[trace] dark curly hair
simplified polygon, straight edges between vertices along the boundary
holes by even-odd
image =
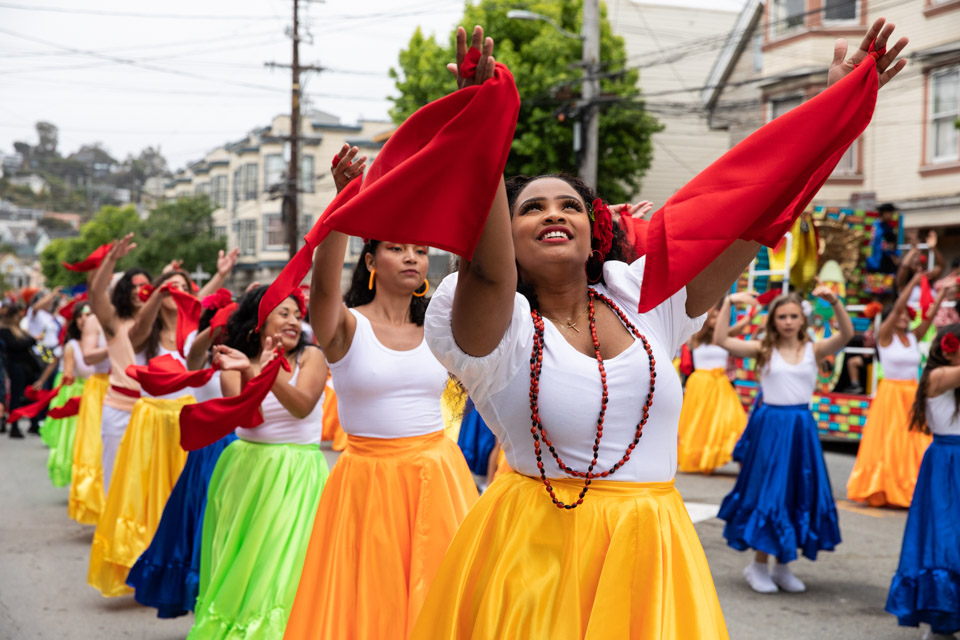
[[[163,328],[162,314],[158,313],[146,343],[145,350],[148,359],[151,359],[157,355],[160,345],[160,338]],[[189,275],[185,272],[180,270],[172,270],[162,274],[153,281],[152,285],[155,289],[159,289],[166,281],[176,276],[181,276],[185,281],[187,285],[187,291],[193,290],[193,282]]]
[[[260,302],[268,288],[267,284],[251,290],[239,300],[237,309],[230,315],[226,327],[225,345],[240,351],[249,358],[256,358],[261,353],[260,333],[256,331]],[[298,342],[292,353],[298,353],[308,344],[305,335],[301,332]],[[291,294],[290,299],[297,301],[296,297]]]
[[[64,336],[64,344],[72,340],[76,340],[79,342],[81,339],[81,332],[78,321],[82,315],[84,309],[90,310],[90,307],[88,303],[84,302],[84,303],[76,305],[74,313],[67,325]]]
[[[370,272],[366,265],[365,257],[369,254],[375,254],[376,248],[383,241],[377,240],[367,240],[364,245],[352,274],[350,286],[343,298],[345,306],[351,308],[370,303],[376,297],[376,286],[372,291],[369,287]],[[418,326],[422,326],[429,301],[428,297],[411,296],[410,311],[411,320]]]
[[[147,270],[136,267],[127,270],[114,286],[111,296],[111,302],[118,316],[123,319],[132,318],[136,310],[132,298],[135,288],[133,282],[133,278],[137,275],[145,275],[148,281],[152,279],[150,274]]]
[[[960,323],[952,323],[941,328],[937,333],[931,345],[928,357],[918,383],[918,387],[910,414],[909,430],[917,430],[927,434],[931,433],[926,418],[927,387],[931,373],[934,369],[951,364],[942,349],[941,342],[944,336],[952,334],[960,339]],[[960,415],[960,388],[955,388],[953,392],[955,401],[955,411],[954,416]]]
[[[510,212],[512,218],[517,198],[523,189],[532,182],[542,179],[553,178],[564,181],[574,189],[588,207],[595,200],[600,197],[596,191],[576,176],[564,173],[531,176],[519,175],[508,179],[505,184]],[[619,261],[629,263],[635,260],[637,256],[634,249],[618,223],[614,220],[612,245],[603,262],[612,261]],[[532,286],[522,281],[518,271],[517,291],[528,299],[532,308],[536,309],[538,305]],[[601,265],[588,262],[588,277],[591,282],[600,282],[605,284]]]

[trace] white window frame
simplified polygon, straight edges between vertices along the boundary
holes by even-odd
[[[781,21],[787,19],[780,16],[781,3],[785,4],[790,0],[769,0],[768,5],[770,11],[768,26],[768,39],[773,40],[782,37],[790,33],[804,28],[806,22],[807,4],[804,0],[802,3],[802,10],[798,17],[800,18],[800,23],[795,25],[789,26],[785,24],[781,25]]]
[[[243,200],[257,199],[259,195],[257,187],[257,182],[259,170],[258,163],[254,162],[252,163],[246,163],[243,167],[244,180],[243,181]]]
[[[287,167],[282,155],[280,154],[268,154],[264,156],[264,190],[269,189],[272,185],[279,184],[283,182]]]
[[[211,177],[211,199],[215,206],[219,208],[224,208],[227,206],[229,189],[228,188],[229,179],[227,175],[219,175]]]
[[[790,94],[782,96],[778,96],[775,98],[768,99],[767,116],[767,123],[775,119],[775,107],[777,103],[798,102],[794,106],[780,114],[780,116],[805,102],[805,96],[802,94]]]
[[[241,256],[257,256],[256,237],[256,232],[257,220],[244,219],[239,221],[238,232],[238,245]]]
[[[315,193],[315,156],[310,154],[306,154],[301,157],[300,163],[301,189],[303,193]],[[309,164],[309,171],[306,170]]]
[[[285,241],[286,230],[280,214],[263,214],[263,250],[268,251],[284,250],[288,247]],[[271,242],[271,234],[278,234],[280,242]],[[272,240],[278,240],[275,236]],[[272,227],[276,224],[276,228]]]
[[[828,25],[839,25],[860,24],[860,14],[861,4],[860,0],[853,0],[854,8],[854,18],[830,19],[827,16],[827,8],[826,6],[829,0],[822,0],[821,9],[823,18],[822,19],[823,24]]]
[[[935,78],[950,75],[956,75],[958,79],[958,86],[960,86],[960,65],[935,70],[931,72],[928,79],[929,85],[928,130],[928,158],[929,164],[935,164],[960,161],[960,143],[954,145],[952,153],[936,156],[936,125],[938,121],[944,121],[947,127],[955,127],[954,123],[960,115],[960,94],[953,110],[946,110],[939,113],[934,113],[934,107],[936,102],[934,93],[935,89]],[[960,138],[960,131],[956,135]]]

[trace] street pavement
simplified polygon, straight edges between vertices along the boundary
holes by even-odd
[[[906,511],[865,508],[843,500],[846,480],[854,462],[855,448],[830,446],[825,455],[838,504],[843,542],[834,553],[823,553],[815,563],[802,559],[794,564],[794,572],[808,585],[807,593],[762,595],[750,591],[741,574],[751,555],[727,548],[722,537],[722,522],[715,518],[716,509],[735,481],[736,466],[730,465],[709,476],[680,474],[676,480],[706,551],[731,638],[735,640],[803,639],[920,639],[922,631],[898,627],[894,617],[883,611],[890,580],[896,568]],[[16,441],[0,435],[0,640],[30,640],[39,639],[108,640],[132,637],[145,640],[176,640],[184,638],[192,623],[192,616],[171,620],[158,620],[153,610],[138,606],[131,596],[106,600],[86,584],[86,571],[93,528],[75,524],[66,515],[68,489],[51,487],[46,470],[46,448],[36,436]],[[336,456],[327,450],[328,462],[332,464]]]

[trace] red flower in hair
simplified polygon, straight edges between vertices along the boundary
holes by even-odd
[[[863,314],[867,319],[872,319],[882,312],[883,306],[879,302],[873,301],[866,305]]]
[[[145,284],[140,287],[138,293],[138,297],[141,302],[146,302],[154,291],[154,287],[150,284]]]
[[[613,231],[612,214],[608,207],[598,198],[592,202],[593,225],[591,233],[592,237],[591,245],[593,249],[599,252],[604,258],[612,247]]]
[[[213,294],[205,297],[202,301],[201,305],[203,309],[221,309],[228,305],[233,301],[231,292],[228,289],[220,288]]]
[[[906,311],[909,316],[911,320],[915,320],[917,316],[917,312],[915,308],[911,306],[907,306]]]
[[[943,353],[949,355],[957,352],[960,348],[960,340],[954,333],[947,333],[942,338],[940,344]]]
[[[291,293],[291,295],[297,302],[298,306],[301,316],[305,317],[307,312],[307,307],[306,303],[305,298],[302,291],[298,288]]]

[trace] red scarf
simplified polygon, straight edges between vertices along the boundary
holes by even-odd
[[[194,388],[203,386],[209,381],[215,372],[212,368],[191,371],[187,370],[181,362],[168,353],[151,359],[146,366],[140,365],[129,365],[126,369],[127,375],[139,382],[143,390],[154,396],[168,395],[182,390],[189,386]]]
[[[66,418],[78,415],[81,401],[81,396],[76,396],[70,398],[65,404],[59,407],[51,409],[47,412],[47,416],[54,419],[59,419]]]
[[[228,305],[218,310],[211,319],[209,327],[212,334],[216,329],[225,327],[231,314],[238,308],[238,303],[233,302]]]
[[[623,217],[625,231],[633,238],[639,255],[646,255],[645,274],[641,291],[639,312],[649,311],[681,289],[738,239],[756,241],[773,248],[803,211],[826,180],[846,150],[867,126],[873,114],[878,87],[875,53],[871,54],[852,72],[814,98],[763,126],[704,170],[678,191],[647,221]]]
[[[355,236],[437,247],[468,258],[472,257],[504,169],[514,133],[520,103],[513,77],[507,67],[498,63],[493,78],[480,85],[465,88],[420,108],[394,132],[376,158],[363,181],[353,180],[331,203],[305,238],[305,245],[284,269],[265,294],[260,304],[258,330],[262,327],[268,314],[296,289],[309,271],[316,246],[333,230]]]
[[[8,415],[7,423],[15,423],[22,417],[33,418],[43,411],[56,396],[62,387],[58,387],[50,390],[37,390],[32,387],[27,387],[24,393],[28,399],[34,400],[34,402],[14,410]]]
[[[231,397],[213,399],[203,402],[185,406],[180,411],[180,423],[181,447],[187,451],[197,450],[215,442],[240,427],[253,428],[263,423],[263,417],[260,406],[276,380],[280,368],[290,371],[290,366],[285,357],[280,355],[267,364],[258,375],[248,382],[239,395]]]
[[[922,314],[923,319],[929,319],[929,310],[935,301],[931,289],[928,277],[925,273],[921,278],[920,287],[920,293],[919,304]]]
[[[173,297],[178,309],[176,332],[177,349],[181,356],[185,357],[184,348],[186,340],[190,333],[198,329],[200,316],[202,312],[201,302],[195,296],[174,287],[163,287]]]
[[[66,269],[77,272],[87,272],[98,268],[107,254],[113,246],[113,241],[99,247],[89,254],[87,258],[79,262],[73,263],[62,262],[62,264]]]

